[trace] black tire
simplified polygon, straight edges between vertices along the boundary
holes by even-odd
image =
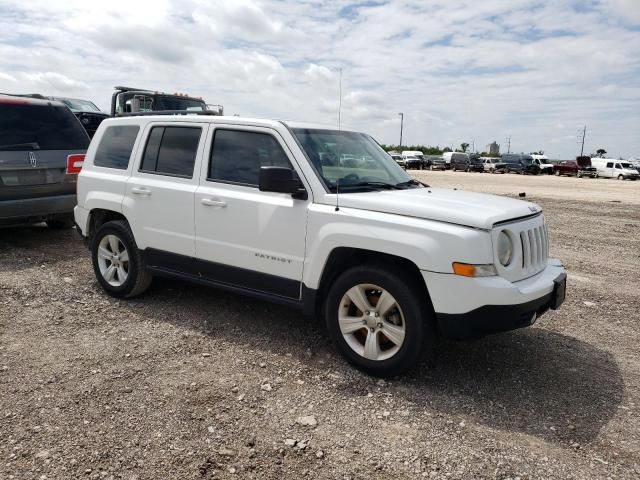
[[[141,294],[148,289],[154,277],[147,271],[142,253],[139,251],[132,232],[127,222],[123,220],[115,220],[104,223],[92,236],[90,242],[90,248],[94,272],[98,281],[106,292],[110,295],[117,298],[130,298]],[[108,235],[115,235],[125,248],[129,256],[128,267],[128,274],[126,280],[119,286],[114,286],[108,283],[101,273],[98,261],[98,248],[102,239]]]
[[[333,283],[325,299],[324,310],[327,327],[332,340],[338,351],[348,362],[358,369],[374,376],[389,377],[401,374],[416,366],[424,354],[433,355],[436,338],[435,320],[433,312],[426,299],[425,292],[417,286],[415,280],[400,271],[390,267],[379,265],[353,267],[341,274]],[[373,284],[390,293],[396,301],[402,312],[405,334],[403,342],[398,351],[388,359],[380,360],[369,360],[351,348],[342,334],[338,320],[338,313],[342,299],[348,290],[359,284]],[[363,327],[366,333],[367,327]]]
[[[69,229],[74,226],[74,217],[70,213],[66,215],[58,215],[50,217],[46,219],[46,223],[47,227],[53,230],[58,230]]]
[[[622,175],[618,175],[617,179],[621,181],[624,180],[624,176]]]

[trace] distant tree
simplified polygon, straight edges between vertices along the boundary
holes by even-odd
[[[464,142],[460,144],[460,147],[462,152],[466,152],[469,146],[469,144],[465,142]]]
[[[602,158],[607,152],[605,149],[601,148],[599,148],[596,152],[598,156]]]
[[[448,147],[445,147],[442,151],[444,152],[442,153],[448,152],[452,152],[452,149]]]

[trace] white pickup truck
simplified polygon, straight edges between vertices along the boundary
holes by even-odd
[[[370,136],[362,133],[271,120],[191,115],[178,117],[148,116],[108,119],[101,124],[90,145],[78,182],[78,204],[74,211],[78,229],[89,242],[94,270],[100,285],[114,297],[130,297],[143,293],[155,275],[176,277],[301,308],[307,314],[322,314],[338,351],[356,367],[376,375],[396,375],[415,365],[439,335],[463,339],[531,325],[545,311],[558,308],[565,297],[566,273],[560,261],[548,258],[548,233],[543,213],[536,204],[503,197],[429,187],[411,178]]]

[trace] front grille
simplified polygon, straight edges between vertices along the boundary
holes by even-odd
[[[546,225],[543,225],[528,229],[520,232],[520,237],[522,248],[522,268],[526,274],[534,274],[546,267],[548,255],[548,233]]]

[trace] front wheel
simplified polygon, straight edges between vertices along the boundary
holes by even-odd
[[[415,286],[415,282],[400,272],[381,266],[359,266],[347,270],[332,284],[325,301],[325,314],[328,330],[337,349],[346,360],[357,368],[372,375],[388,377],[400,374],[417,365],[423,352],[432,351],[435,339],[433,315],[425,299],[425,293]]]
[[[624,180],[624,176],[622,175],[620,175],[616,178],[619,180]]]
[[[127,298],[142,294],[150,285],[153,277],[146,269],[142,255],[138,249],[133,235],[127,222],[120,220],[104,223],[91,238],[91,247],[92,261],[95,275],[104,290],[111,295],[118,298]]]

